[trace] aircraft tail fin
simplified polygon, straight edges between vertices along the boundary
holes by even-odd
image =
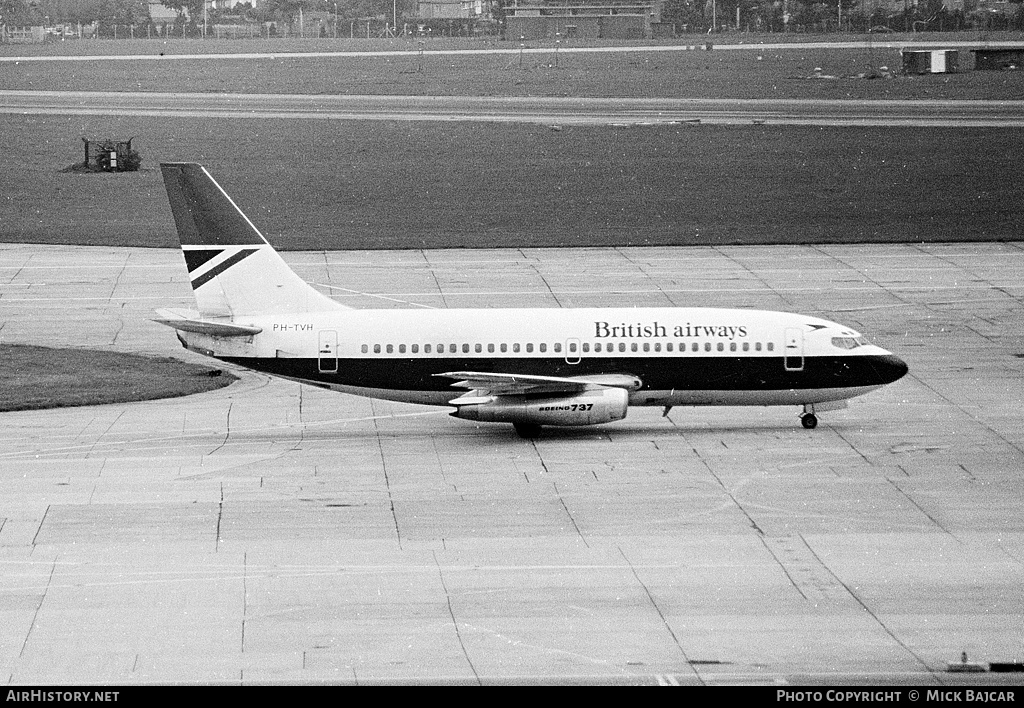
[[[164,182],[199,312],[203,318],[228,318],[265,314],[301,313],[348,309],[316,290],[296,275],[203,166],[198,163],[160,163]]]

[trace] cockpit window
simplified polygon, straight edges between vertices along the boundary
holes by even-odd
[[[831,338],[831,343],[838,348],[843,349],[854,349],[860,346],[866,346],[870,343],[863,337],[859,337],[846,336],[842,337],[835,337]]]

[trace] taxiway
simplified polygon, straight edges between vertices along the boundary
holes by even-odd
[[[617,125],[699,123],[718,125],[764,125],[967,127],[1024,127],[1024,100],[910,100],[678,98],[617,98],[466,96],[314,95],[296,94],[183,93],[2,90],[0,94],[0,113],[23,115],[57,115],[159,117],[190,117],[244,120],[288,119],[317,120],[449,121],[583,125]]]
[[[222,391],[181,399],[2,415],[0,430],[0,684],[269,683],[886,683],[947,684],[1012,682],[1015,674],[948,674],[949,661],[1010,662],[1024,660],[1024,426],[1020,390],[1024,353],[1024,248],[1018,243],[761,247],[286,253],[297,272],[347,304],[363,307],[683,305],[793,310],[846,322],[909,362],[908,377],[823,418],[814,432],[800,428],[796,408],[633,410],[625,421],[523,441],[506,428],[450,419],[445,411],[344,396],[252,374]],[[154,307],[187,307],[192,299],[179,252],[173,250],[0,245],[0,334],[6,342],[104,348],[187,357],[170,330],[150,321]]]

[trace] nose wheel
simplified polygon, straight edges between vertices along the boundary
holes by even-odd
[[[806,429],[812,429],[816,428],[818,421],[816,416],[812,413],[805,413],[801,415],[801,420],[802,426]]]

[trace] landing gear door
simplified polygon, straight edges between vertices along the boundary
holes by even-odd
[[[786,328],[785,333],[784,356],[784,366],[787,371],[802,371],[804,367],[803,340],[803,330],[800,328]]]
[[[319,331],[319,337],[318,360],[319,371],[322,373],[336,373],[338,369],[337,346],[338,340],[336,331]]]

